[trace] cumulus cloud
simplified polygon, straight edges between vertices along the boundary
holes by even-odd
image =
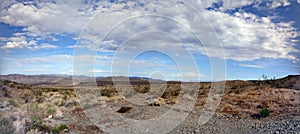
[[[161,18],[139,18],[132,22],[126,21],[127,24],[122,23],[118,26],[118,30],[111,39],[118,39],[123,41],[136,33],[144,31],[153,31],[157,30],[173,34],[181,33],[180,37],[188,36],[184,39],[188,43],[192,44],[190,50],[198,50],[202,53],[214,57],[218,57],[227,59],[231,59],[239,61],[252,60],[263,58],[272,58],[276,59],[281,58],[297,61],[298,59],[291,53],[298,52],[298,50],[294,48],[294,40],[299,36],[299,32],[293,27],[293,22],[285,22],[277,23],[273,22],[274,16],[260,17],[254,14],[248,13],[244,11],[238,12],[234,14],[228,14],[221,11],[207,10],[203,10],[202,13],[214,28],[219,38],[225,54],[224,58],[215,44],[205,44],[205,49],[198,44],[193,44],[193,41],[188,42],[191,36],[180,30],[182,26],[169,23],[163,19],[159,20]],[[162,3],[147,3],[145,6],[149,9],[146,11],[139,7],[134,9],[142,13],[144,13],[153,10],[162,14],[162,16],[166,16],[172,18],[181,24],[193,30],[193,32],[199,35],[200,39],[217,40],[211,36],[202,35],[203,31],[206,31],[205,26],[207,26],[198,15],[191,12],[193,11],[179,5],[173,6],[167,6],[168,3],[160,2]],[[144,49],[152,43],[153,48],[176,51],[182,47],[174,45],[172,47],[166,44],[170,43],[170,40],[164,41],[157,39],[155,34],[153,34],[131,42],[131,51]],[[87,31],[94,31],[94,33],[100,33],[105,29],[97,29],[96,22],[98,22],[107,14],[98,14],[89,26]],[[86,43],[89,44],[101,44],[101,36],[96,36],[90,32],[84,37],[93,41],[93,43]],[[125,15],[128,11],[116,7],[118,15],[113,15],[117,12],[112,12],[111,17],[117,17],[120,15]],[[252,1],[247,1],[244,3],[229,7],[223,7],[226,8],[235,8],[253,3]],[[121,46],[108,47],[112,45],[102,45],[104,46],[99,48],[114,50]],[[288,4],[286,3],[281,6],[288,6]],[[182,9],[179,13],[176,9]],[[120,44],[124,42],[118,42],[114,44]],[[224,2],[225,6],[229,3]],[[271,8],[275,8],[279,6],[274,6]],[[200,26],[204,25],[200,28],[195,28]],[[178,8],[172,8],[178,6]]]
[[[2,11],[0,20],[8,24],[18,26],[23,26],[25,31],[29,32],[33,36],[37,36],[53,34],[61,34],[65,33],[69,34],[78,33],[82,30],[81,29],[86,21],[84,13],[72,8],[68,8],[61,4],[57,4],[49,2],[44,3],[40,2],[41,3],[34,3],[38,5],[28,4],[26,5],[22,3],[16,3],[12,5],[6,10]]]
[[[269,6],[272,8],[275,8],[283,6],[284,7],[289,6],[291,4],[289,0],[272,0],[272,2]]]
[[[244,12],[245,13],[236,13],[233,15],[225,14],[220,12],[212,11],[205,14],[214,27],[220,39],[225,54],[227,59],[233,59],[238,61],[249,60],[253,60],[263,58],[276,58],[274,59],[282,58],[292,60],[299,60],[293,55],[290,54],[294,52],[298,52],[298,50],[294,48],[295,44],[291,41],[300,35],[292,25],[292,22],[273,23],[270,17],[259,17],[253,14]],[[215,48],[208,45],[206,49],[213,49]]]
[[[264,1],[258,0],[248,0],[242,1],[224,0],[219,10],[206,10],[207,7],[211,7],[216,1],[198,1],[199,7],[201,12],[210,24],[205,23],[198,12],[180,2],[159,1],[153,2],[133,1],[119,2],[111,3],[107,1],[93,1],[85,3],[79,0],[73,3],[61,2],[37,2],[33,4],[26,4],[19,2],[12,4],[7,8],[1,12],[0,21],[11,25],[22,26],[29,36],[47,36],[55,34],[67,34],[74,35],[74,39],[78,39],[80,43],[76,48],[81,48],[85,47],[94,50],[99,49],[105,51],[115,51],[123,41],[138,32],[153,30],[157,30],[178,35],[181,40],[185,41],[185,47],[190,50],[197,50],[201,53],[209,56],[235,60],[239,61],[252,60],[263,58],[272,58],[276,59],[280,58],[298,61],[297,57],[291,53],[299,52],[294,46],[299,33],[293,26],[293,22],[273,22],[274,16],[259,17],[258,15],[249,13],[242,10],[234,14],[229,14],[224,11],[250,5],[260,6]],[[159,40],[155,42],[155,34],[144,38],[136,39],[131,48],[138,50],[145,48],[148,39],[154,40],[153,48],[161,48],[176,53],[178,49],[182,49],[182,45],[174,45],[170,47],[168,40]],[[201,39],[212,40],[218,40],[209,35],[203,35],[209,25],[213,26],[225,53],[225,58],[221,55],[217,45],[212,43],[202,44],[196,44],[189,33],[181,29],[183,27],[190,29]],[[22,35],[17,41],[9,41],[1,48],[25,48],[25,46],[37,46],[35,42],[26,41]],[[276,8],[292,4],[287,0],[275,0],[266,3],[269,8]],[[163,16],[168,18],[155,17],[153,18],[146,17],[138,19],[134,19],[134,17],[146,14],[153,14]],[[164,22],[167,18],[175,20],[179,25]],[[116,30],[114,35],[108,37],[106,36],[112,30]],[[48,45],[44,45],[44,48],[55,48],[55,46]],[[66,48],[75,48],[75,46],[69,46]],[[119,29],[114,29],[117,24]],[[80,35],[81,38],[76,38]]]
[[[1,45],[0,46],[1,49],[29,49],[33,50],[42,49],[51,49],[58,48],[58,46],[49,44],[48,43],[38,44],[36,40],[30,40],[26,37],[22,35],[18,36],[15,36],[7,38],[4,37],[0,38],[0,42],[1,41],[5,42]],[[18,35],[20,34],[16,34],[14,35]]]
[[[20,48],[32,48],[37,45],[36,42],[37,41],[27,41],[26,37],[24,36],[21,36],[17,37],[11,37],[3,40],[7,41],[5,45],[1,46],[1,48],[5,49]]]

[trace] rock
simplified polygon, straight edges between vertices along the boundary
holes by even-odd
[[[68,133],[69,131],[69,129],[64,129],[63,132]]]
[[[121,113],[125,113],[132,109],[132,107],[125,107],[123,106],[116,112]]]
[[[64,105],[64,106],[68,108],[74,106],[75,106],[75,102],[72,100],[67,100]]]
[[[57,98],[59,99],[56,99],[52,102],[56,105],[59,106],[63,106],[65,101],[61,98]]]
[[[54,120],[49,118],[44,118],[43,121],[45,123],[52,124],[50,123],[54,122]]]
[[[16,129],[16,133],[25,133],[25,119],[24,118],[20,118],[16,120],[13,122],[13,126],[14,125]]]
[[[64,118],[63,113],[61,111],[57,111],[55,117],[56,119],[61,120]]]
[[[49,115],[48,118],[51,119],[53,118],[53,115]]]
[[[9,102],[5,101],[4,101],[0,107],[2,108],[7,107],[9,106]]]

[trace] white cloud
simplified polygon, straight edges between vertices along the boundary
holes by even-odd
[[[117,33],[103,43],[102,42],[106,34],[112,30],[116,24],[121,22],[131,17],[146,14],[157,14],[171,18],[187,27],[193,29],[194,33],[208,40],[217,40],[208,35],[206,36],[200,34],[205,31],[204,26],[209,26],[203,23],[202,19],[199,14],[194,12],[192,8],[188,8],[180,4],[167,1],[148,2],[136,1],[130,1],[119,3],[112,3],[105,1],[101,1],[97,2],[93,1],[86,4],[79,0],[73,3],[63,2],[59,1],[55,3],[49,2],[36,2],[35,5],[29,4],[16,3],[1,12],[0,21],[4,22],[11,25],[23,26],[28,35],[35,36],[49,36],[53,34],[69,34],[74,35],[75,40],[84,27],[85,29],[80,41],[82,46],[77,46],[78,49],[84,46],[92,50],[99,48],[105,50],[115,50],[121,42],[117,41],[121,39],[130,37],[134,33],[149,30],[158,30],[171,33],[180,34],[180,37],[185,37],[188,41],[189,35],[185,33],[180,33],[180,28],[155,18],[144,18],[138,19],[127,24],[121,23]],[[300,35],[292,25],[292,22],[287,22],[275,23],[271,21],[275,16],[260,17],[254,14],[241,11],[233,15],[230,15],[222,11],[229,9],[234,9],[253,4],[260,5],[263,1],[259,0],[257,1],[251,0],[239,1],[227,0],[223,2],[222,10],[214,11],[205,10],[204,7],[210,7],[215,1],[198,1],[201,5],[201,11],[214,28],[219,38],[227,59],[231,59],[239,61],[260,59],[261,58],[272,58],[276,59],[281,58],[292,60],[299,60],[291,53],[298,52],[294,47],[296,38]],[[29,42],[23,39],[19,39],[19,41],[11,41],[1,48],[26,48],[26,46],[36,46],[36,42]],[[287,0],[274,0],[266,5],[270,8],[276,8],[284,6],[289,6],[291,3]],[[153,47],[175,52],[182,47],[175,46],[165,45],[168,40],[165,42],[158,42]],[[207,52],[210,52],[210,56],[219,57],[223,58],[217,50],[215,44],[205,44]],[[202,54],[207,54],[201,46],[192,42],[188,42],[192,50],[199,50]],[[133,45],[138,50],[144,49],[146,42],[142,38]],[[155,40],[155,35],[146,38]],[[56,48],[48,45],[43,48]],[[69,46],[66,48],[74,48],[75,46]],[[144,6],[139,6],[142,2]],[[89,25],[85,26],[88,21]]]
[[[254,68],[258,68],[263,69],[267,67],[258,65],[246,64],[238,64],[239,66],[244,67]]]
[[[272,58],[276,59],[280,58],[292,60],[298,60],[294,55],[291,55],[292,52],[298,52],[298,50],[294,48],[294,44],[291,40],[299,36],[299,32],[293,27],[291,22],[273,23],[269,17],[259,17],[253,14],[247,13],[237,13],[233,16],[220,12],[212,11],[210,12],[206,12],[206,16],[211,23],[214,27],[220,39],[220,42],[222,45],[227,59],[233,59],[238,61],[249,60],[253,60],[263,58]],[[212,46],[208,45],[206,49],[212,52],[215,48]],[[213,57],[214,56],[219,57],[217,52],[211,53]]]
[[[255,0],[244,0],[240,1],[234,0],[224,0],[223,3],[222,9],[225,10],[238,8],[248,5],[252,4],[254,1]]]
[[[24,30],[29,32],[33,36],[38,36],[54,34],[65,34],[63,33],[72,34],[76,33],[78,34],[91,15],[88,15],[83,12],[68,6],[64,6],[66,5],[58,2],[57,4],[50,2],[37,2],[35,7],[33,4],[24,5],[23,3],[16,3],[11,6],[7,10],[3,10],[1,14],[0,21],[13,25],[20,26],[25,26]]]
[[[223,11],[228,10],[240,8],[246,6],[252,5],[260,9],[260,5],[263,3],[266,3],[266,7],[270,9],[275,9],[279,7],[286,7],[291,5],[291,2],[288,0],[274,0],[270,1],[260,0],[244,0],[240,1],[236,0],[221,0],[217,1],[213,0],[200,0],[199,3],[205,7],[212,7],[212,4],[215,3],[222,3],[222,6],[218,9]],[[300,0],[296,0],[298,1]]]
[[[52,56],[42,57],[26,58],[22,59],[18,59],[19,62],[28,63],[51,63],[62,62],[66,62],[71,63],[71,62],[73,58],[73,56],[69,55],[50,55]]]
[[[58,46],[53,45],[46,43],[45,43],[38,45],[37,41],[35,40],[30,40],[26,38],[26,37],[21,34],[16,33],[15,35],[21,35],[19,36],[15,36],[7,38],[2,37],[1,39],[0,37],[0,41],[3,41],[4,43],[4,45],[1,45],[0,48],[3,49],[30,49],[34,50],[39,49],[51,49],[58,48]]]
[[[283,7],[281,6],[285,7],[290,5],[291,4],[289,0],[272,0],[272,2],[270,5],[271,8]]]
[[[42,44],[41,44],[39,48],[42,49],[56,48],[58,48],[58,46],[53,45],[46,43]]]
[[[182,72],[184,73],[175,74],[171,74],[175,77],[204,77],[204,75],[199,73],[198,74],[194,72]]]
[[[90,70],[87,72],[94,73],[102,73],[107,72],[103,70],[99,70],[95,69],[96,70]]]

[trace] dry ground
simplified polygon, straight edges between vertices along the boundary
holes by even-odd
[[[91,108],[91,105],[79,105],[77,96],[74,91],[73,87],[31,87],[27,85],[9,81],[2,81],[0,96],[0,117],[9,121],[6,125],[11,125],[13,130],[18,133],[52,133],[103,133],[97,126],[90,122],[88,117],[84,114],[84,110]],[[272,120],[283,115],[289,115],[289,118],[300,116],[300,91],[295,89],[279,88],[273,87],[268,83],[258,83],[246,81],[228,81],[226,85],[224,92],[220,92],[222,99],[215,116],[213,120],[223,122],[226,124],[226,119],[230,120],[238,120],[235,122],[248,122],[249,123]],[[179,83],[171,83],[164,85],[157,85],[156,90],[152,90],[148,85],[133,85],[134,91],[122,90],[126,98],[137,98],[141,94],[148,94],[153,95],[152,98],[140,98],[146,100],[142,103],[147,105],[140,106],[128,103],[123,97],[119,96],[114,87],[110,85],[103,85],[96,89],[85,90],[82,92],[89,92],[94,95],[89,97],[96,103],[91,104],[96,106],[98,102],[102,104],[109,105],[116,107],[115,112],[120,114],[125,117],[135,119],[149,119],[154,118],[164,113],[177,103],[181,87]],[[191,95],[198,94],[197,100],[191,116],[195,116],[202,111],[211,87],[211,83],[199,83],[199,91],[184,96],[188,99],[192,99]],[[186,133],[190,132],[199,133],[202,131],[194,128],[198,125],[190,128],[182,128],[184,123],[171,133]],[[270,116],[266,118],[260,118],[259,109],[266,108],[270,110]],[[235,132],[239,133],[238,128],[234,131],[229,131],[223,126],[225,130],[219,132]],[[232,122],[232,125],[238,125]],[[75,91],[78,93],[81,91]],[[216,123],[210,126],[218,124]]]

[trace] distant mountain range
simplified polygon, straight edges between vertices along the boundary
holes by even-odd
[[[32,75],[14,74],[10,74],[8,75],[0,75],[0,79],[26,84],[28,84],[32,86],[50,86],[48,85],[57,86],[74,86],[73,79],[71,78],[76,77],[76,79],[79,79],[80,83],[76,83],[76,85],[90,85],[91,81],[95,79],[93,77],[83,76],[58,75],[53,74],[49,75]],[[132,77],[117,76],[113,76],[111,77],[96,77],[97,85],[100,86],[106,85],[110,85],[114,84],[112,80],[116,82],[121,83],[123,82],[127,84],[129,84],[123,81],[130,80],[130,84],[136,85],[141,84],[149,84],[149,82],[156,83],[182,83],[179,81],[167,81],[156,79],[149,78],[145,77],[136,77],[138,76]],[[266,83],[278,88],[288,88],[299,89],[300,91],[300,75],[288,75],[287,77],[281,78],[274,80],[258,81],[260,80],[250,80],[247,82],[252,82],[253,84],[262,82],[266,82]]]
[[[7,80],[24,84],[28,84],[32,86],[45,86],[49,85],[58,86],[74,86],[73,83],[73,77],[81,80],[77,80],[81,82],[82,83],[78,83],[75,85],[88,85],[88,83],[92,81],[90,80],[95,78],[92,77],[84,76],[83,75],[79,76],[63,75],[57,74],[59,75],[53,74],[46,75],[44,74],[38,75],[34,75],[14,74],[10,74],[8,75],[0,75],[0,79]],[[96,77],[97,84],[100,85],[105,85],[109,84],[109,85],[113,84],[112,80],[120,82],[120,81],[124,81],[128,80],[128,77],[120,76],[114,76],[112,77]],[[142,82],[144,83],[149,81],[158,82],[165,82],[162,80],[155,79],[144,77],[139,77],[135,76],[133,77],[129,77],[130,82],[133,83]]]

